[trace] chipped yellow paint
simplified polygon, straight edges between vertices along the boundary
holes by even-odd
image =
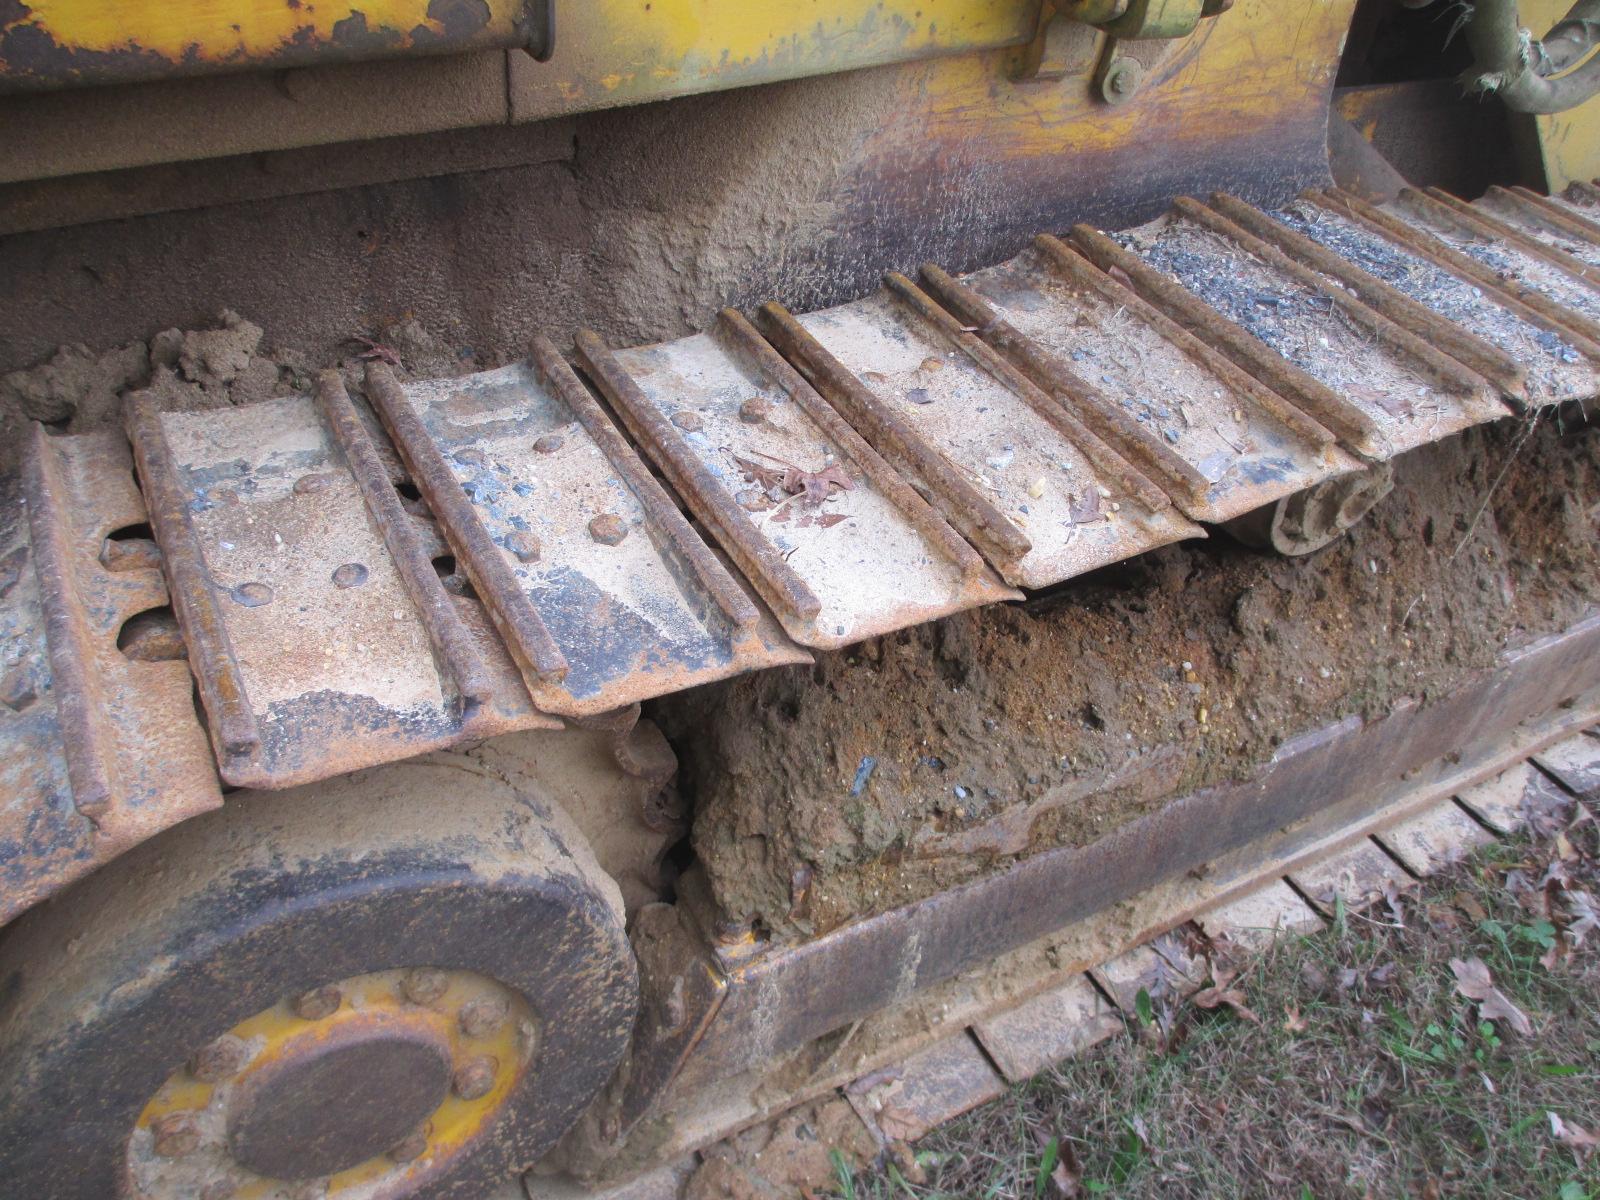
[[[728,0],[592,0],[561,10],[553,55],[547,63],[515,63],[522,83],[518,120],[773,81],[960,51],[1014,45],[1030,40],[1036,27],[1041,0]]]
[[[223,1114],[232,1088],[253,1074],[332,1036],[347,1022],[385,1020],[417,1030],[424,1029],[448,1043],[451,1059],[458,1064],[477,1057],[491,1057],[496,1065],[495,1083],[485,1095],[468,1102],[450,1093],[428,1119],[428,1150],[410,1164],[397,1164],[381,1154],[328,1178],[326,1196],[360,1200],[381,1183],[384,1187],[456,1155],[488,1128],[533,1063],[524,1034],[538,1025],[523,998],[491,980],[468,972],[449,972],[450,985],[442,997],[425,1008],[409,1002],[401,992],[403,971],[388,971],[357,977],[339,983],[344,999],[335,1014],[317,1021],[301,1020],[284,1001],[239,1023],[228,1032],[248,1046],[252,1055],[235,1083],[212,1085],[196,1081],[184,1066],[177,1069],[148,1102],[135,1124],[138,1131],[148,1131],[153,1122],[173,1112],[201,1113],[215,1103]],[[493,1035],[471,1038],[461,1030],[458,1014],[469,1001],[486,997],[502,998],[509,1003],[509,1017]],[[281,1194],[281,1183],[253,1175],[239,1183],[234,1200],[273,1200]],[[248,1174],[235,1165],[229,1169],[236,1178]]]
[[[471,17],[449,23],[429,16],[430,0],[121,0],[23,0],[20,16],[11,19],[0,35],[27,32],[28,37],[0,37],[0,83],[41,85],[142,78],[209,70],[358,59],[413,50],[455,50],[520,44],[527,34],[518,26],[525,10],[523,0],[488,0],[481,11],[487,19],[475,26]],[[473,7],[462,5],[459,12],[471,15]]]

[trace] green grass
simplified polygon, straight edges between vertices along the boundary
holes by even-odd
[[[1541,963],[1568,916],[1560,893],[1547,913],[1538,883],[1556,852],[1552,844],[1515,840],[1496,844],[1460,868],[1433,879],[1400,901],[1401,925],[1383,904],[1365,914],[1336,910],[1327,931],[1284,939],[1244,967],[1240,982],[1259,1025],[1226,1011],[1140,997],[1127,1037],[1117,1038],[1012,1090],[1007,1096],[933,1133],[915,1148],[915,1161],[853,1174],[840,1158],[838,1195],[855,1198],[1270,1197],[1317,1200],[1351,1197],[1494,1197],[1565,1200],[1600,1197],[1600,1152],[1587,1156],[1555,1139],[1549,1114],[1593,1133],[1600,1121],[1600,930],[1552,970]],[[1498,987],[1533,1020],[1531,1037],[1480,1019],[1475,1004],[1457,993],[1449,960],[1481,957]],[[1595,821],[1570,828],[1567,887],[1600,896]]]

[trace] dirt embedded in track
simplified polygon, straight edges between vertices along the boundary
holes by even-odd
[[[1351,535],[1309,559],[1284,559],[1248,551],[1223,536],[1174,546],[1016,604],[992,606],[818,657],[814,667],[771,669],[652,705],[681,756],[683,785],[695,803],[694,846],[727,915],[754,920],[778,936],[816,932],[931,894],[1049,846],[1086,844],[1186,791],[1248,773],[1286,739],[1351,714],[1376,714],[1402,696],[1428,697],[1492,662],[1503,647],[1564,626],[1600,603],[1600,428],[1560,424],[1551,414],[1535,424],[1510,420],[1420,449],[1398,460],[1396,492]]]

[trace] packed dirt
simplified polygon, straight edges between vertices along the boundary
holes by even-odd
[[[1506,419],[1398,459],[1395,492],[1352,534],[1311,558],[1285,559],[1252,552],[1223,537],[1173,546],[1016,604],[992,606],[818,657],[814,667],[772,669],[652,705],[679,754],[682,786],[695,804],[693,843],[724,913],[780,937],[821,931],[935,892],[1048,846],[1086,844],[1178,794],[1250,771],[1286,739],[1351,714],[1377,714],[1399,696],[1429,696],[1491,662],[1503,647],[1564,626],[1600,603],[1600,430],[1570,416],[1531,422]]]
[[[163,411],[202,411],[309,392],[319,364],[295,349],[269,347],[262,328],[231,310],[223,310],[210,327],[186,330],[172,329],[97,354],[82,344],[62,346],[41,363],[0,376],[0,474],[14,468],[26,422],[38,420],[63,433],[80,433],[119,423],[126,398],[136,394],[154,394]],[[374,345],[357,340],[346,345],[346,355],[338,364],[353,385],[359,381],[362,355],[386,354],[414,374],[432,376],[461,374],[477,368],[474,359],[455,352],[410,319],[381,330]]]

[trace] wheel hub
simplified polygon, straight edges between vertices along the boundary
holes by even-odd
[[[228,1105],[227,1143],[234,1161],[268,1179],[300,1180],[335,1174],[397,1146],[438,1108],[449,1091],[452,1072],[449,1043],[425,1022],[382,1019],[375,1022],[351,1021],[335,1028],[328,1037],[311,1030],[285,1049],[280,1060],[254,1072]]]
[[[405,1195],[445,1168],[488,1130],[536,1050],[536,1020],[524,1000],[510,989],[473,973],[426,968],[356,976],[286,1000],[236,1025],[172,1074],[142,1111],[128,1146],[128,1168],[138,1194],[155,1198],[298,1200],[323,1196],[359,1200]]]

